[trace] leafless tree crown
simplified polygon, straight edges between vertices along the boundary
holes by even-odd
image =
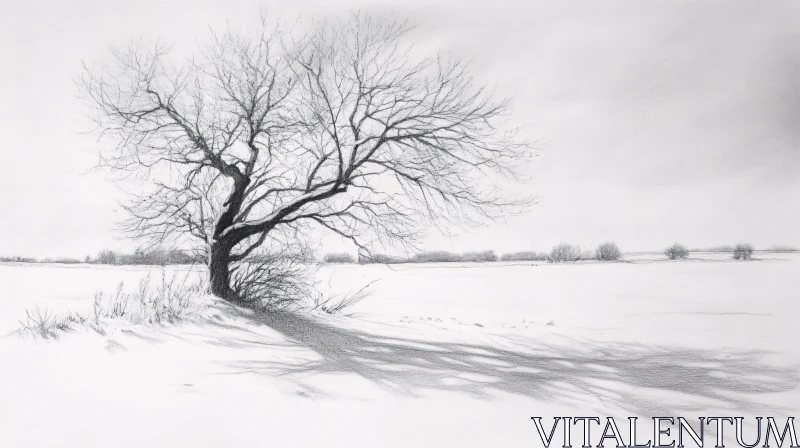
[[[148,180],[149,190],[131,196],[129,230],[157,241],[191,235],[207,246],[222,242],[231,247],[231,262],[246,257],[268,240],[284,238],[309,224],[321,226],[366,247],[378,241],[408,243],[425,225],[495,216],[523,201],[505,200],[488,186],[494,175],[515,176],[513,168],[526,154],[526,148],[506,124],[508,103],[472,81],[465,63],[446,56],[416,57],[413,48],[404,44],[409,30],[405,24],[387,22],[357,15],[347,20],[321,23],[299,38],[285,38],[280,30],[266,26],[256,36],[230,32],[211,35],[210,43],[195,56],[174,66],[167,46],[135,43],[123,51],[113,51],[113,60],[99,71],[87,68],[80,82],[101,135],[112,143],[102,150],[104,166]]]

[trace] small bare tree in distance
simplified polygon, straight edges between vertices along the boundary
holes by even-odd
[[[752,260],[752,255],[754,250],[752,245],[748,244],[737,244],[733,250],[733,258],[737,260]]]
[[[208,45],[181,64],[172,65],[167,46],[136,43],[121,51],[112,51],[110,62],[97,69],[86,68],[80,82],[102,142],[101,161],[114,172],[130,175],[147,187],[124,205],[130,216],[127,227],[136,237],[161,242],[168,239],[191,241],[207,255],[211,293],[228,300],[241,300],[231,288],[231,273],[262,247],[291,248],[307,229],[317,226],[349,239],[364,251],[377,244],[413,244],[421,229],[445,223],[472,223],[481,218],[497,218],[531,202],[525,199],[512,199],[487,186],[501,177],[519,180],[515,167],[527,156],[527,147],[507,123],[509,101],[474,83],[463,61],[440,55],[417,57],[404,42],[410,29],[405,23],[387,22],[356,14],[347,19],[318,23],[301,37],[287,38],[284,32],[263,20],[259,33],[212,33]]]

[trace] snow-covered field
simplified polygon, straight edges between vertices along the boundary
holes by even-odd
[[[797,410],[800,350],[796,333],[800,260],[797,254],[760,254],[761,261],[735,262],[711,255],[681,262],[656,261],[657,257],[631,257],[633,262],[560,265],[513,263],[323,267],[319,275],[323,287],[338,292],[354,291],[375,279],[373,295],[348,311],[352,316],[305,315],[262,316],[221,308],[203,322],[153,328],[117,325],[103,335],[88,330],[66,334],[58,340],[36,341],[13,337],[0,340],[0,447],[210,447],[367,446],[371,447],[472,446],[542,446],[530,417],[579,416],[729,416],[794,416]],[[11,332],[28,309],[36,306],[57,311],[89,311],[96,290],[113,291],[121,281],[130,289],[147,275],[158,280],[159,269],[86,266],[0,265],[0,333]]]

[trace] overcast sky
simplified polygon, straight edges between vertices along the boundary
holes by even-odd
[[[73,82],[84,60],[91,62],[136,35],[162,37],[186,49],[205,36],[209,26],[252,24],[262,5],[282,16],[340,14],[354,8],[390,17],[405,18],[418,25],[416,38],[473,59],[476,74],[514,96],[516,117],[542,148],[529,170],[534,179],[528,188],[544,199],[526,215],[450,238],[431,235],[425,245],[429,249],[546,250],[561,240],[587,246],[613,239],[625,250],[657,250],[677,240],[691,247],[738,243],[800,245],[800,13],[800,1],[782,1],[499,1],[230,1],[62,1],[6,2],[0,17],[0,166],[0,255],[84,257],[106,247],[126,249],[133,247],[113,232],[119,191],[100,175],[88,173],[97,158],[93,141],[82,135],[81,105]]]

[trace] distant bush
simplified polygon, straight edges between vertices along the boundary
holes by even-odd
[[[416,254],[412,257],[412,261],[418,263],[445,262],[457,262],[461,261],[460,256],[455,253],[444,251],[429,251]]]
[[[100,252],[95,260],[91,260],[92,263],[112,265],[149,265],[160,266],[171,265],[200,264],[204,262],[202,257],[190,254],[184,251],[177,249],[167,249],[157,248],[149,250],[145,250],[141,248],[137,248],[133,254],[128,254],[118,253],[112,250],[104,250]]]
[[[28,263],[35,263],[38,261],[34,258],[22,257],[16,256],[13,256],[9,257],[0,257],[0,262],[7,262]]]
[[[616,244],[612,242],[607,242],[599,245],[595,251],[595,259],[602,261],[612,261],[619,260],[622,254],[620,250]]]
[[[118,264],[118,256],[116,252],[108,249],[100,251],[94,263],[103,264],[114,265]]]
[[[717,246],[698,249],[694,249],[691,251],[702,252],[722,253],[729,252],[733,252],[734,248],[735,247],[727,245],[723,245],[721,246]]]
[[[407,258],[402,257],[383,254],[373,254],[369,255],[365,254],[359,254],[358,263],[361,264],[391,264],[408,263],[410,260]]]
[[[796,252],[799,250],[798,249],[791,246],[783,245],[774,245],[770,247],[767,250],[775,252]]]
[[[497,261],[498,257],[493,251],[469,252],[460,254],[444,251],[430,251],[417,254],[412,257],[411,262],[418,263],[458,262],[492,262]]]
[[[155,249],[150,251],[137,250],[133,255],[122,255],[119,260],[119,263],[125,265],[167,265],[194,264],[201,260],[197,257],[179,250],[171,249]]]
[[[543,253],[530,251],[522,251],[524,252],[519,252],[504,254],[500,257],[500,261],[547,261],[549,256],[547,253]]]
[[[483,251],[479,252],[467,252],[460,255],[462,262],[494,262],[498,260],[498,258],[494,251]]]
[[[548,256],[548,262],[553,263],[573,262],[585,259],[587,254],[584,254],[579,247],[563,243],[554,247],[550,252]],[[591,259],[591,256],[587,257]]]
[[[346,264],[355,263],[354,257],[348,253],[329,253],[324,255],[323,260],[325,263]]]
[[[733,258],[737,260],[750,260],[752,256],[754,248],[749,244],[739,244],[734,247],[733,254]]]
[[[664,253],[671,260],[684,259],[688,258],[689,254],[689,250],[685,247],[677,243],[672,246],[666,249]]]

